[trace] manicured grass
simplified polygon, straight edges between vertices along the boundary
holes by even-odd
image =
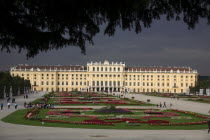
[[[50,98],[47,102],[48,104],[52,104],[60,106],[105,106],[108,104],[100,103],[94,103],[78,104],[59,104],[59,103],[54,101],[55,99],[60,100],[56,98]],[[142,104],[137,102],[134,102],[136,101],[131,99],[127,99],[115,97],[113,97],[117,100],[125,100],[125,103],[129,103],[127,104],[115,104],[118,106],[157,106],[155,105],[150,103],[142,102]],[[41,100],[41,99],[37,99],[31,103],[36,104],[42,101]],[[96,100],[95,102],[97,102]]]
[[[198,100],[187,99],[187,101],[197,102],[210,104],[210,102],[206,101],[202,101]]]
[[[148,124],[144,124],[140,123],[140,126],[126,126],[126,124],[125,122],[117,123],[116,122],[114,126],[104,125],[90,125],[72,124],[60,123],[44,122],[44,124],[42,124],[42,122],[35,120],[25,119],[24,117],[29,110],[28,109],[24,109],[22,110],[18,110],[15,112],[2,119],[2,121],[15,124],[31,125],[36,126],[58,127],[78,128],[83,128],[102,129],[149,129],[153,130],[158,129],[166,129],[171,130],[169,129],[176,130],[192,130],[207,129],[207,124],[199,125],[194,125],[176,126],[151,126]],[[174,123],[179,122],[194,122],[204,120],[206,119],[198,118],[188,114],[178,113],[183,115],[181,116],[192,117],[192,120],[184,120],[186,119],[180,120],[173,120],[169,118],[155,118],[151,120],[167,120]],[[71,118],[63,119],[61,120],[72,121],[77,121],[81,122],[84,119],[89,119],[85,117],[69,117]],[[46,113],[50,110],[48,109],[41,109],[40,113],[38,114],[44,119],[46,115]],[[91,111],[86,111],[85,114],[92,115],[93,115],[96,114]],[[133,114],[143,115],[143,112],[136,112]],[[107,117],[99,117],[99,119],[103,119]],[[145,119],[141,119],[141,120],[146,121]],[[169,112],[168,110],[165,111]],[[140,117],[135,117],[138,118]]]

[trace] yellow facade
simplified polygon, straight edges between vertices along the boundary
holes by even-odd
[[[189,89],[190,86],[194,86],[197,80],[198,75],[197,71],[190,68],[176,67],[128,67],[123,63],[112,63],[105,61],[106,62],[87,63],[87,66],[33,66],[21,65],[11,68],[11,76],[19,76],[24,78],[30,80],[33,90],[40,91],[71,91],[75,90],[82,91],[97,91],[120,92],[150,92],[173,93],[186,93]]]

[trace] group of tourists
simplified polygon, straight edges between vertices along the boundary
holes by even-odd
[[[160,101],[160,104],[156,104],[158,105],[156,106],[161,108],[162,107],[166,107],[166,102],[163,102],[163,105]]]
[[[24,95],[24,99],[28,99],[28,95]]]
[[[32,104],[30,101],[29,103],[25,102],[24,103],[24,107],[27,108],[37,108],[35,107],[40,108],[44,108],[42,109],[49,108],[54,108],[54,105],[52,104]]]
[[[7,108],[10,109],[11,105],[11,103],[9,101],[7,104]],[[1,106],[1,110],[3,110],[4,104],[2,102],[0,105]],[[14,108],[17,109],[18,105],[17,103],[14,103]]]
[[[171,96],[171,99],[175,99],[179,100],[179,99],[178,95],[177,97],[175,96]]]

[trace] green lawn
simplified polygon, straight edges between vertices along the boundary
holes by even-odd
[[[210,104],[210,102],[206,101],[197,100],[187,99],[187,101],[191,101],[196,102],[205,103]]]
[[[72,124],[60,123],[44,122],[44,124],[42,124],[42,122],[35,120],[25,119],[24,117],[29,110],[28,109],[24,109],[22,110],[18,110],[13,113],[2,119],[2,121],[15,124],[31,125],[36,126],[58,127],[78,128],[83,128],[102,129],[152,129],[150,130],[157,129],[168,129],[177,130],[192,130],[207,129],[207,124],[199,125],[193,125],[175,126],[151,126],[148,124],[140,124],[140,126],[126,126],[126,124],[125,122],[117,123],[116,122],[114,126],[104,125],[90,125]],[[192,117],[192,120],[185,120],[187,119],[179,120],[173,120],[170,118],[152,118],[152,120],[167,120],[171,122],[171,123],[182,122],[194,122],[204,120],[206,119],[198,118],[188,114],[179,113],[177,114],[181,114],[183,116],[190,117],[188,116]],[[80,122],[84,120],[85,119],[89,119],[91,118],[83,117],[69,117],[71,118],[63,119],[61,120],[70,121],[76,121]],[[41,109],[40,113],[38,114],[43,118],[45,118],[46,114],[49,110],[50,109]],[[98,113],[94,113],[91,111],[87,111],[86,110],[85,115],[95,115]],[[140,111],[141,112],[136,112],[132,115],[143,115],[144,113]],[[108,117],[99,117],[99,119],[103,119]],[[142,121],[146,121],[145,119],[141,119]],[[132,117],[135,118],[140,118],[138,117]],[[169,112],[168,110],[165,111]]]

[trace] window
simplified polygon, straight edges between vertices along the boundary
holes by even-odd
[[[54,85],[54,82],[52,80],[51,85]]]
[[[107,67],[105,67],[105,71],[107,71]]]
[[[48,85],[48,81],[47,80],[46,85]]]
[[[41,85],[44,85],[44,81],[41,81]]]
[[[99,71],[99,67],[97,67],[97,71]]]
[[[116,71],[116,68],[114,66],[114,71]]]
[[[112,68],[110,66],[110,71],[112,71]]]
[[[101,67],[101,71],[103,71],[103,67]]]
[[[105,81],[105,86],[109,86],[106,84],[109,82]]]
[[[58,85],[60,85],[60,82],[58,82]]]
[[[118,71],[120,71],[120,68],[118,68]]]
[[[66,80],[66,85],[68,85],[68,82]]]
[[[93,67],[93,71],[95,71],[95,67]]]

